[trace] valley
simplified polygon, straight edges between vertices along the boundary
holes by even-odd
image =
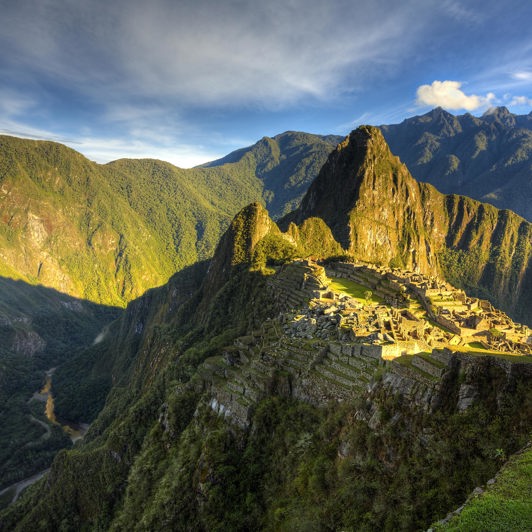
[[[531,263],[532,224],[513,213],[460,196],[442,194],[429,185],[418,183],[389,149],[379,129],[365,125],[352,132],[330,154],[295,210],[277,209],[277,223],[258,200],[242,208],[225,227],[211,258],[183,263],[165,284],[148,290],[86,331],[77,347],[42,361],[58,361],[47,400],[49,417],[91,423],[85,435],[73,448],[58,451],[46,476],[25,490],[17,501],[0,513],[0,528],[23,531],[37,522],[40,529],[93,530],[277,530],[300,529],[413,530],[452,526],[446,516],[476,488],[485,485],[530,438],[532,403]],[[39,354],[41,331],[28,342],[12,342]],[[250,155],[243,151],[213,165],[233,165]],[[275,153],[277,138],[259,141],[257,148]],[[68,305],[69,312],[81,311],[87,301]],[[126,161],[114,165],[129,173],[133,165]],[[140,194],[136,210],[152,201]],[[140,162],[152,172],[158,163]]]

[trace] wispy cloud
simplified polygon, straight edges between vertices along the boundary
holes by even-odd
[[[480,24],[485,19],[486,15],[484,8],[477,9],[469,8],[462,2],[454,0],[443,0],[440,5],[440,8],[447,14],[458,22],[466,24]]]
[[[513,96],[510,101],[509,104],[511,106],[527,106],[532,107],[532,98],[531,98],[524,96]]]
[[[163,146],[152,143],[146,137],[135,139],[112,138],[108,139],[86,137],[81,139],[72,147],[83,152],[88,158],[100,163],[104,163],[122,158],[150,158],[163,160],[182,168],[190,168],[221,157],[226,153],[215,152],[210,149],[201,146],[178,143],[172,146]]]
[[[532,71],[517,71],[512,74],[512,77],[517,80],[522,81],[532,81]]]
[[[0,117],[13,117],[24,113],[32,109],[36,104],[35,100],[29,96],[7,89],[0,89]]]
[[[53,79],[76,86],[80,91],[119,102],[126,95],[172,97],[175,102],[188,102],[196,105],[257,103],[272,107],[294,103],[300,98],[328,98],[347,89],[344,82],[363,74],[366,79],[393,67],[403,52],[410,47],[421,30],[420,20],[430,16],[430,9],[422,7],[423,2],[407,0],[399,6],[394,2],[346,2],[341,0],[329,3],[313,0],[274,0],[254,4],[253,8],[238,0],[223,2],[212,0],[172,2],[168,0],[155,0],[148,3],[138,0],[108,2],[68,3],[58,0],[37,3],[27,0],[19,0],[3,13],[3,30],[0,39],[5,55],[12,51],[11,67],[23,65],[27,69],[41,72]],[[417,10],[418,24],[412,25],[409,12]]]

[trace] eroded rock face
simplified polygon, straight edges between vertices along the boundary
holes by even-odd
[[[470,384],[462,384],[459,389],[458,396],[457,408],[459,411],[463,411],[472,406],[475,400],[478,396],[478,390],[476,385]]]
[[[39,334],[31,330],[26,331],[17,331],[11,347],[11,350],[15,353],[27,356],[31,356],[44,350],[46,346],[46,342]]]

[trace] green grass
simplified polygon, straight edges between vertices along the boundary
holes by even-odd
[[[367,287],[348,279],[342,278],[332,278],[332,282],[329,286],[330,289],[336,292],[342,292],[362,303],[366,303],[365,294],[370,289]],[[380,304],[384,300],[376,295],[372,295],[367,302],[368,303]]]
[[[495,356],[502,359],[517,363],[532,363],[532,355],[525,355],[506,353],[494,350],[488,350],[483,347],[481,343],[477,342],[472,342],[466,346],[448,347],[455,352],[461,352],[475,356]]]
[[[435,531],[460,531],[483,532],[532,531],[532,447],[528,450],[511,458],[501,471],[495,483],[486,490],[481,496],[471,499],[459,516],[455,517],[448,523],[444,525],[435,525]]]

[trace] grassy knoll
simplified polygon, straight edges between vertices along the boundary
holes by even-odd
[[[373,294],[366,301],[366,294],[369,290],[367,287],[348,279],[342,278],[332,278],[332,282],[329,286],[330,289],[336,292],[341,292],[346,294],[362,303],[366,303],[381,304],[383,299]]]
[[[524,452],[514,455],[502,469],[494,484],[488,487],[482,495],[471,498],[461,513],[447,523],[433,526],[435,531],[475,531],[506,532],[511,530],[532,531],[532,447],[528,447]]]

